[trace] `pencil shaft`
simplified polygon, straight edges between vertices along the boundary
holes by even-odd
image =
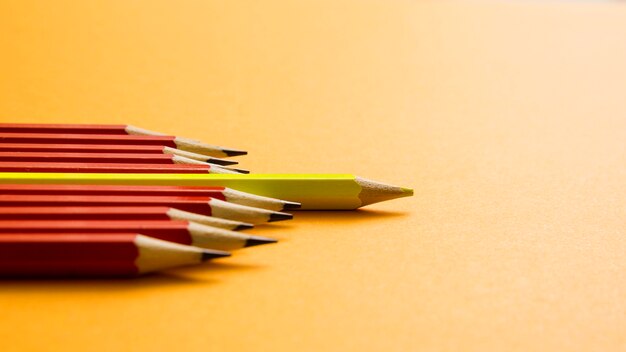
[[[105,134],[124,135],[128,134],[127,129],[128,125],[114,124],[38,124],[16,123],[0,123],[0,133],[62,133],[85,134]]]
[[[167,214],[168,207],[98,207],[90,206],[75,207],[59,206],[18,206],[16,207],[4,207],[0,208],[0,220],[98,220],[102,221],[117,220],[132,221],[151,220],[149,221],[158,220],[165,221],[172,220]],[[164,209],[162,210],[145,210],[146,208],[151,209]]]
[[[8,234],[0,236],[0,274],[17,276],[28,275],[133,275],[140,273],[135,262],[140,253],[134,242],[136,235],[132,234],[127,234],[96,236],[75,235],[61,236],[55,234],[49,235],[39,235]]]
[[[205,215],[212,215],[212,208],[210,203],[213,198],[207,197],[187,197],[165,196],[137,196],[115,195],[24,195],[0,194],[0,207],[33,206],[137,206],[159,206],[172,207]]]
[[[51,234],[47,233],[35,234],[5,234],[0,235],[0,276],[133,276],[141,273],[200,263],[209,259],[228,256],[227,252],[203,249],[173,243],[134,233],[103,234],[95,236],[91,234]]]
[[[163,154],[152,154],[148,153],[144,154],[119,153],[74,153],[52,152],[4,152],[0,151],[0,162],[42,162],[47,163],[51,162],[62,163],[103,163],[148,164],[176,164],[173,155]]]
[[[117,145],[95,144],[82,144],[48,143],[44,144],[38,143],[0,143],[0,152],[52,152],[75,153],[122,153],[135,154],[139,153],[148,154],[163,154],[165,147],[157,145]]]
[[[61,143],[66,144],[103,144],[126,145],[148,145],[167,146],[176,148],[175,137],[171,136],[147,136],[125,135],[108,135],[86,134],[78,134],[26,133],[0,133],[0,142],[5,143],[33,143],[48,144],[50,143],[57,144]]]
[[[102,221],[117,220],[131,220],[135,221],[142,220],[175,220],[192,221],[201,224],[229,230],[239,230],[251,228],[254,226],[243,222],[229,220],[183,211],[175,208],[150,206],[145,207],[113,206],[81,206],[77,207],[67,206],[24,206],[8,207],[1,207],[0,214],[0,220],[98,220]]]
[[[156,220],[152,221],[146,220],[139,221],[133,220],[116,220],[108,221],[86,220],[33,220],[29,221],[15,220],[0,220],[0,237],[6,233],[50,233],[69,234],[67,233],[92,234],[140,233],[159,239],[186,245],[193,245],[193,239],[188,229],[189,223],[184,221],[162,221]]]
[[[133,185],[104,185],[48,184],[0,184],[0,195],[73,195],[132,196],[168,196],[181,197],[190,196],[209,197],[225,201],[233,201],[225,196],[226,191],[225,187],[196,187],[174,186],[155,186]]]

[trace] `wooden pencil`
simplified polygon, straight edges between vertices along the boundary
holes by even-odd
[[[203,143],[193,139],[171,136],[129,125],[100,125],[78,124],[26,124],[2,123],[0,126],[0,134],[9,133],[38,134],[64,134],[100,135],[123,136],[136,136],[163,137],[170,141],[170,144],[163,144],[168,146],[199,153],[219,157],[224,157],[242,155],[248,154],[247,152]]]
[[[235,204],[209,197],[191,196],[180,197],[172,196],[140,196],[98,195],[30,195],[0,194],[0,207],[41,206],[71,206],[75,207],[86,206],[165,206],[199,214],[255,224],[292,219],[291,214]]]
[[[165,146],[153,145],[126,145],[74,144],[48,144],[26,143],[4,143],[0,142],[0,152],[16,152],[63,153],[122,154],[157,154],[176,155],[195,160],[223,166],[239,164],[237,161],[218,158],[213,157],[196,153],[189,152]]]
[[[215,165],[205,164],[152,164],[108,163],[94,163],[72,162],[0,162],[0,172],[53,172],[76,173],[179,173],[183,174],[202,173],[212,173],[235,174],[240,172]]]
[[[131,276],[183,266],[198,264],[210,259],[229,256],[229,252],[205,249],[173,243],[134,233],[95,236],[82,234],[6,234],[0,235],[0,276]]]
[[[253,228],[252,224],[193,213],[169,207],[132,207],[122,206],[118,207],[114,206],[85,206],[77,207],[55,206],[22,206],[18,207],[4,207],[0,208],[0,220],[98,220],[102,221],[111,220],[173,220],[188,221],[219,228],[236,231]]]
[[[114,195],[137,196],[199,196],[209,197],[232,203],[276,211],[295,209],[300,208],[300,203],[292,202],[251,194],[223,187],[172,186],[115,185],[75,185],[53,184],[4,184],[0,183],[0,194],[8,195],[12,194],[21,195]]]
[[[75,153],[55,152],[21,152],[17,151],[5,152],[0,151],[0,162],[44,162],[48,163],[52,162],[59,163],[112,163],[135,164],[180,164],[203,165],[212,165],[218,168],[222,168],[223,166],[188,158],[183,156],[168,154],[152,154],[148,153],[142,154],[120,153],[85,153],[79,152]],[[242,173],[249,173],[247,170],[228,168],[224,168]]]
[[[63,234],[72,233],[92,234],[139,233],[159,239],[187,245],[222,250],[230,250],[277,242],[273,239],[259,236],[254,236],[186,221],[136,220],[32,220],[28,221],[18,220],[0,220],[0,236],[5,233],[59,233]]]
[[[31,173],[0,173],[0,183],[31,183],[76,184],[163,185],[192,186],[223,186],[258,195],[297,202],[302,204],[302,209],[334,210],[345,209],[354,209],[367,205],[396,198],[412,196],[414,190],[407,188],[394,186],[347,174],[267,174],[233,175],[165,174],[77,174]]]
[[[116,135],[63,134],[9,133],[0,133],[0,143],[21,143],[58,144],[62,143],[67,144],[101,144],[124,145],[149,145],[166,146],[196,153],[217,157],[225,157],[245,154],[247,152],[231,150],[227,154],[213,146],[207,145],[197,141],[189,140],[171,136]]]

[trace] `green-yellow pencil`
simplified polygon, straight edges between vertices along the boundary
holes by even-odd
[[[377,202],[414,195],[412,189],[394,186],[372,181],[348,174],[139,174],[53,173],[0,173],[0,183],[75,184],[155,185],[202,186],[221,186],[259,195],[303,203],[301,209],[318,210],[339,210],[354,209]]]

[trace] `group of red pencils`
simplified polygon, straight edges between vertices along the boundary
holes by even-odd
[[[291,215],[281,210],[298,208],[300,204],[241,192],[221,187],[13,184],[0,184],[0,275],[5,276],[86,276],[101,275],[108,276],[133,275],[203,262],[209,259],[231,255],[228,251],[277,241],[270,238],[245,234],[240,231],[263,223],[291,219]],[[0,124],[0,172],[163,173],[237,173],[248,171],[224,167],[237,163],[223,158],[247,153],[243,151],[210,145],[184,138],[168,136],[126,125],[59,125],[37,124]]]

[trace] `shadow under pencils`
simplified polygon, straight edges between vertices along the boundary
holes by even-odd
[[[0,277],[0,294],[16,292],[26,293],[31,292],[53,293],[74,292],[96,292],[100,293],[115,292],[123,290],[133,290],[150,289],[154,287],[168,285],[183,285],[196,284],[202,286],[215,285],[224,281],[219,279],[221,273],[242,271],[259,270],[260,266],[215,262],[210,262],[194,266],[183,267],[160,272],[150,273],[138,276],[128,277],[108,277],[62,276]],[[200,274],[204,277],[199,278]]]
[[[203,286],[218,284],[222,282],[220,273],[259,270],[264,267],[253,265],[245,265],[216,261],[193,266],[183,267],[162,272],[152,273],[134,277],[32,277],[21,278],[11,277],[0,277],[0,293],[23,292],[96,292],[101,293],[114,292],[122,290],[132,290],[149,289],[153,287],[167,285],[183,285],[195,284]],[[334,211],[321,211],[311,210],[294,212],[294,219],[313,222],[346,223],[360,223],[408,216],[410,213],[385,211],[366,209]],[[296,223],[274,223],[258,227],[255,235],[271,234],[271,232],[280,233],[286,229],[296,225]]]
[[[392,218],[404,217],[410,214],[407,212],[401,212],[385,211],[366,209],[359,209],[355,210],[335,210],[331,211],[309,210],[294,212],[294,219],[299,220],[320,221],[324,221],[326,220],[334,222],[350,222],[354,223]]]

